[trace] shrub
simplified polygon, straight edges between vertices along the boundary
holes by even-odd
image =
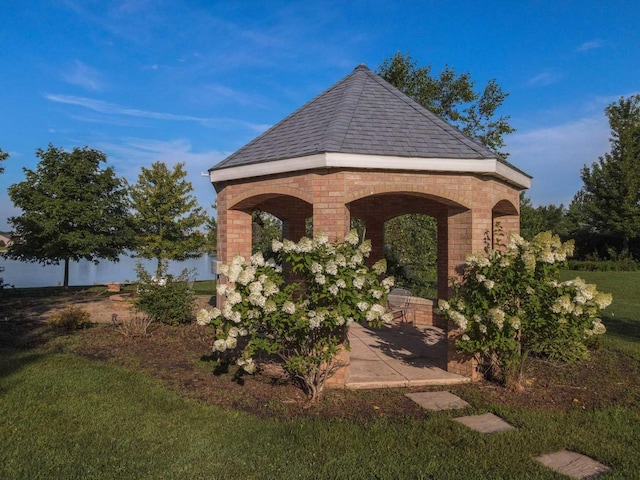
[[[588,271],[638,271],[638,263],[631,258],[623,258],[615,260],[571,260],[567,263],[570,270]]]
[[[70,306],[52,315],[48,322],[49,324],[58,329],[66,331],[72,331],[86,328],[91,325],[90,318],[90,313],[87,311],[78,307]]]
[[[113,314],[112,319],[112,323],[121,334],[131,337],[140,337],[147,336],[149,327],[153,321],[153,317],[149,315],[143,315],[136,313],[135,315],[126,317],[119,320],[117,315]]]
[[[321,393],[326,379],[340,366],[335,360],[342,348],[347,348],[347,330],[353,322],[365,321],[376,326],[392,319],[384,307],[387,294],[393,283],[392,277],[379,281],[378,276],[385,272],[385,261],[378,262],[371,271],[364,263],[371,250],[370,241],[361,242],[356,231],[352,230],[342,243],[330,244],[325,236],[318,236],[313,239],[303,238],[298,243],[273,241],[272,249],[278,259],[265,260],[262,253],[253,254],[248,263],[241,257],[235,257],[230,264],[221,266],[221,271],[229,283],[219,285],[218,292],[226,297],[220,309],[202,310],[198,313],[198,324],[213,326],[216,336],[212,350],[225,361],[235,361],[249,373],[255,371],[254,354],[262,352],[279,356],[288,375],[313,399]],[[293,274],[301,278],[302,282],[285,284],[282,264],[286,264]]]
[[[563,243],[549,232],[537,234],[530,243],[514,234],[503,249],[490,251],[488,256],[478,254],[467,257],[461,280],[452,282],[456,293],[450,301],[440,300],[438,313],[452,321],[460,328],[462,335],[456,342],[458,350],[473,354],[484,369],[484,374],[516,388],[521,386],[523,360],[530,354],[566,361],[585,358],[588,354],[585,342],[588,337],[604,333],[605,329],[598,317],[599,312],[611,303],[611,295],[598,292],[595,285],[587,285],[581,278],[559,283],[559,270],[573,250],[573,242]]]
[[[178,278],[165,274],[167,267],[166,261],[160,268],[160,279],[150,275],[139,262],[137,266],[138,286],[137,294],[133,303],[136,310],[146,313],[156,321],[173,325],[192,322],[194,318],[194,296],[192,288],[193,281],[188,271],[184,270]]]

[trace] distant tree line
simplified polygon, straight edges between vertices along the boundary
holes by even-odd
[[[523,237],[529,239],[541,231],[551,230],[565,240],[574,239],[576,246],[575,259],[596,261],[607,260],[625,263],[632,268],[640,258],[640,95],[634,95],[627,98],[622,98],[606,107],[605,111],[610,127],[610,151],[589,166],[585,165],[580,172],[583,186],[575,195],[570,205],[550,205],[534,207],[529,198],[522,194],[520,198],[521,232]]]

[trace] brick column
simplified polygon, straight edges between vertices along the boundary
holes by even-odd
[[[328,236],[330,242],[343,241],[345,236],[349,232],[350,222],[350,215],[348,210],[344,203],[334,201],[330,202],[316,202],[313,207],[313,231],[315,235],[321,233]]]
[[[478,245],[478,235],[482,236],[482,224],[474,225],[474,220],[479,216],[471,210],[460,212],[453,212],[447,217],[446,228],[447,237],[441,234],[445,231],[444,219],[438,219],[438,234],[439,250],[443,236],[447,241],[447,253],[446,264],[448,277],[459,277],[458,269],[464,264],[466,256],[475,251],[473,246]],[[461,354],[456,351],[455,342],[460,333],[453,322],[448,322],[447,329],[447,371],[474,378],[477,363],[468,355]],[[454,293],[449,287],[448,282],[444,283],[447,287],[441,286],[441,278],[444,267],[439,265],[439,294],[447,289],[446,299]]]

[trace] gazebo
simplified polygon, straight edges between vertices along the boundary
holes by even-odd
[[[248,257],[252,249],[252,212],[258,210],[270,213],[283,221],[283,237],[297,242],[305,233],[307,219],[312,218],[313,232],[327,234],[331,240],[341,240],[349,230],[352,219],[357,218],[365,223],[367,236],[372,242],[371,261],[383,258],[385,222],[397,216],[412,213],[425,214],[436,218],[438,250],[437,270],[439,298],[449,298],[448,278],[458,275],[458,269],[468,254],[484,250],[492,242],[497,221],[504,233],[519,232],[519,191],[530,187],[531,177],[463,133],[395,88],[365,66],[360,64],[347,76],[209,170],[210,179],[217,193],[218,223],[218,261],[228,262],[237,254]],[[448,335],[447,371],[473,377],[475,369],[471,361],[456,354],[454,343],[456,332],[449,324]]]

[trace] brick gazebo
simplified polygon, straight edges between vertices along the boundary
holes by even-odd
[[[496,222],[500,223],[505,234],[519,231],[519,191],[530,186],[530,177],[411,99],[361,64],[350,74],[211,169],[210,178],[217,192],[218,224],[218,260],[228,262],[237,254],[249,257],[252,247],[252,211],[267,211],[282,220],[284,237],[297,242],[305,233],[305,221],[311,217],[314,232],[326,233],[331,240],[341,240],[349,230],[352,217],[365,221],[367,236],[372,242],[371,261],[383,258],[384,222],[399,215],[414,213],[430,215],[437,220],[438,256],[438,297],[449,298],[448,281],[470,253],[481,251],[492,241]],[[453,342],[456,332],[449,328],[448,371],[473,377],[474,365],[456,354]]]

